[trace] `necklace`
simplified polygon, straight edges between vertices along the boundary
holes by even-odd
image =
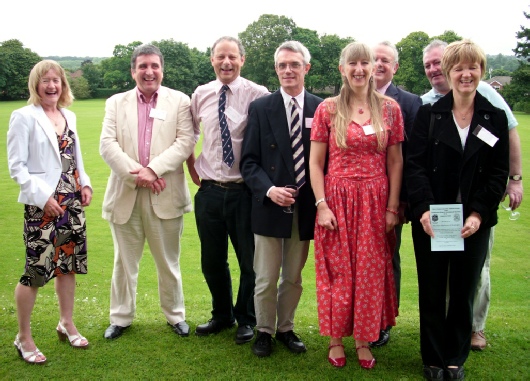
[[[60,115],[58,119],[55,118],[51,116],[47,113],[46,114],[47,116],[50,121],[52,121],[55,127],[58,127],[60,123],[61,123],[63,119],[63,115],[60,113],[59,113]]]
[[[460,114],[460,118],[464,121],[465,121],[468,115],[472,110],[473,109],[473,105],[471,105],[471,107],[464,113],[462,113],[458,111],[457,112],[455,107],[454,111],[455,113]]]
[[[364,114],[364,111],[363,106],[367,106],[367,102],[365,102],[360,106],[359,106],[357,110],[359,114],[362,114],[360,115]]]

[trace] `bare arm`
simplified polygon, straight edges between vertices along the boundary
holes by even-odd
[[[516,128],[512,128],[509,132],[509,143],[510,147],[509,154],[509,171],[510,175],[522,175],[521,152],[521,148],[519,136]],[[523,196],[523,189],[522,180],[509,180],[507,186],[505,193],[505,198],[508,194],[510,201],[510,207],[514,210],[520,206]]]

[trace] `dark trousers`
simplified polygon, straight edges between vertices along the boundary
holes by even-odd
[[[392,260],[394,278],[395,282],[395,286],[397,302],[399,308],[400,296],[401,273],[400,258],[400,254],[401,238],[403,226],[402,224],[399,224],[394,227],[396,238],[396,244]]]
[[[254,307],[254,300],[255,274],[253,268],[254,246],[254,238],[251,228],[250,218],[251,208],[251,195],[249,189],[243,184],[232,184],[230,188],[225,188],[203,181],[195,197],[195,215],[198,232],[201,243],[201,265],[204,276],[212,296],[212,318],[223,323],[233,323],[235,318],[239,325],[247,325],[255,326],[256,322]],[[228,237],[232,243],[240,268],[240,281],[236,304],[233,305],[232,285],[228,260]]]
[[[419,293],[420,327],[420,343],[422,358],[424,365],[441,367],[454,366],[462,366],[469,355],[472,329],[473,305],[474,295],[487,252],[490,232],[491,228],[481,229],[464,241],[464,251],[444,252],[431,252],[430,247],[430,238],[424,231],[419,221],[412,221],[412,232],[417,266]],[[446,311],[446,295],[449,291],[449,303]]]

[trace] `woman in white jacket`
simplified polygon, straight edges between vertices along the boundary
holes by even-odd
[[[73,97],[63,69],[56,61],[44,60],[35,65],[30,74],[28,84],[30,94],[29,105],[14,111],[11,116],[7,139],[9,172],[11,176],[20,186],[19,202],[25,204],[24,221],[24,240],[26,251],[25,271],[15,289],[19,330],[14,343],[19,354],[27,363],[43,364],[47,359],[37,348],[31,335],[30,320],[38,289],[54,278],[61,316],[56,330],[61,341],[68,338],[70,345],[77,348],[88,348],[88,342],[77,330],[72,320],[73,313],[75,286],[75,274],[87,274],[86,230],[84,208],[90,204],[92,197],[90,180],[84,169],[77,131],[75,114],[64,108],[72,103]]]

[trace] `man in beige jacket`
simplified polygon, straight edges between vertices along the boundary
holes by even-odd
[[[101,157],[112,168],[103,203],[103,217],[109,221],[114,243],[114,268],[111,285],[110,324],[103,337],[110,339],[118,338],[132,322],[135,314],[136,290],[139,266],[146,238],[157,268],[160,304],[167,321],[180,336],[189,336],[189,327],[185,321],[185,314],[181,275],[179,266],[180,242],[183,225],[183,214],[192,210],[191,198],[182,165],[192,152],[194,143],[189,97],[182,93],[162,86],[164,60],[160,50],[152,45],[141,45],[134,50],[131,60],[131,73],[137,85],[135,89],[113,96],[107,100],[100,145]]]

